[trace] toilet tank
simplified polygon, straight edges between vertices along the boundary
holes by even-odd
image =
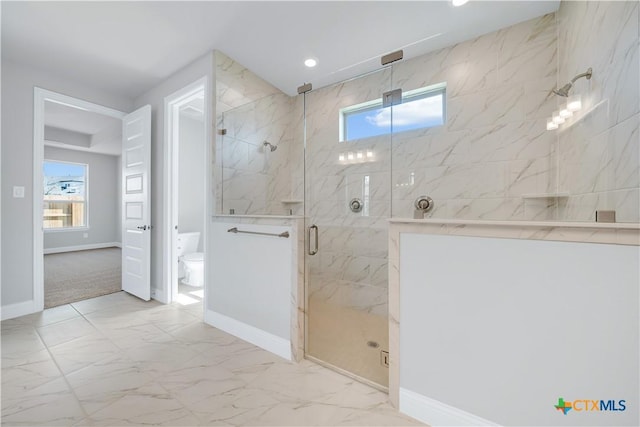
[[[177,238],[177,256],[183,256],[181,255],[197,252],[200,236],[200,232],[189,232],[187,233],[178,233]]]

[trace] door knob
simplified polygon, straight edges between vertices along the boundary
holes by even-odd
[[[143,230],[143,231],[147,229],[147,226],[145,225],[141,226],[137,226],[137,229],[142,230]]]

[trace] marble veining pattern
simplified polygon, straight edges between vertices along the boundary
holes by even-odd
[[[306,260],[307,297],[381,316],[395,304],[387,296],[387,274],[394,273],[387,254],[387,218],[412,218],[414,198],[425,193],[435,199],[435,206],[427,217],[469,220],[593,221],[595,209],[616,209],[618,222],[640,221],[640,162],[638,132],[640,117],[638,48],[640,16],[637,2],[622,2],[562,2],[559,11],[411,59],[370,74],[288,99],[229,58],[218,56],[223,77],[218,94],[220,127],[225,114],[228,137],[218,139],[218,206],[233,207],[238,214],[287,214],[289,209],[319,226],[321,251]],[[409,90],[446,82],[447,114],[445,125],[340,143],[339,109],[379,98],[381,93],[394,88]],[[545,120],[563,101],[549,91],[590,66],[595,69],[592,81],[579,81],[573,90],[583,95],[584,109],[557,132],[546,131]],[[372,162],[340,162],[339,156],[368,150],[375,154]],[[347,203],[353,197],[366,198],[365,211],[358,215],[348,211]],[[263,153],[259,144],[266,137],[280,145],[275,153]],[[529,198],[531,194],[567,192],[569,197]],[[304,199],[306,204],[283,205],[282,199]],[[629,236],[622,231],[611,233],[623,240]],[[562,236],[573,236],[573,230],[565,230]]]
[[[306,98],[307,164],[306,213],[310,222],[319,226],[322,251],[309,259],[309,296],[340,306],[353,307],[366,313],[383,314],[387,309],[387,283],[388,267],[386,234],[388,217],[413,217],[413,202],[418,195],[427,194],[437,201],[430,217],[441,218],[499,219],[551,219],[557,205],[522,199],[523,194],[550,192],[555,136],[545,130],[545,117],[557,106],[548,89],[556,84],[557,66],[557,30],[555,14],[550,14],[431,53],[400,62],[389,68],[309,93]],[[447,119],[445,125],[346,142],[339,142],[339,116],[341,108],[378,98],[383,91],[399,87],[406,91],[435,84],[447,82]],[[374,161],[349,163],[339,160],[340,155],[368,150],[374,153]],[[353,197],[366,198],[366,212],[354,215],[346,206]]]
[[[303,164],[302,127],[293,125],[295,120],[302,121],[302,117],[295,110],[300,101],[281,92],[232,59],[220,52],[216,52],[216,85],[217,89],[216,110],[218,129],[225,129],[226,135],[218,134],[216,140],[216,213],[228,213],[232,208],[236,214],[266,214],[281,215],[289,213],[290,208],[294,214],[302,214],[302,204],[284,204],[283,200],[302,198],[300,185],[293,185],[298,180],[302,180],[301,169]],[[276,146],[277,150],[272,152],[262,145],[266,141]]]
[[[123,292],[50,309],[43,312],[2,322],[2,424],[7,426],[100,425],[420,425],[415,421],[397,413],[388,403],[386,394],[305,360],[300,363],[291,363],[202,323],[202,306],[196,291],[183,294],[197,301],[191,304],[162,305],[155,302],[144,302]],[[95,346],[97,351],[93,353],[87,350]]]
[[[640,173],[639,137],[640,87],[640,30],[638,1],[620,2],[562,2],[558,14],[558,41],[559,57],[558,80],[563,82],[592,66],[593,70],[592,80],[577,82],[572,92],[582,96],[583,109],[571,119],[558,134],[558,165],[556,173],[558,190],[571,194],[558,205],[557,219],[573,221],[592,221],[597,209],[615,210],[618,222],[640,222],[640,205],[638,201]]]

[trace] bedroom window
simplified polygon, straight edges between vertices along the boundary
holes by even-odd
[[[87,227],[87,185],[88,165],[56,161],[45,160],[43,165],[44,189],[43,201],[44,205],[43,226],[44,230],[63,230]]]
[[[382,107],[382,98],[340,109],[340,142],[348,141],[417,129],[438,126],[444,124],[446,98],[445,94],[446,84],[442,83],[402,93],[402,103],[392,107]]]

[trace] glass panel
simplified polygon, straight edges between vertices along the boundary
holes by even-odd
[[[218,128],[225,130],[219,139],[221,164],[222,186],[219,190],[221,196],[219,213],[274,215],[286,215],[294,212],[290,202],[293,196],[291,169],[287,167],[290,160],[296,160],[302,169],[302,142],[300,138],[295,141],[298,146],[294,146],[295,125],[293,111],[296,103],[295,99],[283,93],[276,93],[225,111],[220,116]]]
[[[440,84],[403,93],[402,103],[393,107],[393,132],[402,132],[417,129],[438,126],[444,124],[445,104],[445,86]],[[342,131],[341,140],[347,141],[392,133],[392,107],[382,108],[382,95],[375,100],[341,109]]]
[[[352,373],[360,378],[384,386],[388,386],[388,369],[383,363],[383,351],[388,351],[387,288],[387,220],[390,215],[390,133],[343,142],[341,121],[344,108],[376,100],[390,89],[391,70],[388,68],[341,83],[307,93],[305,99],[306,136],[305,157],[305,210],[307,231],[312,224],[318,226],[318,253],[306,257],[307,279],[306,296],[307,300],[306,347],[307,356]],[[360,203],[358,209],[350,210],[350,202],[355,199]],[[314,249],[315,239],[311,238],[310,247]]]
[[[344,118],[344,139],[347,141],[381,135],[389,134],[391,130],[389,115],[390,115],[390,108],[384,108],[379,106],[368,109],[356,111],[349,113],[345,113]]]
[[[82,227],[86,226],[86,210],[85,205],[87,165],[61,162],[45,161],[43,165],[44,189],[43,200],[44,204],[43,219],[43,225],[44,229]]]
[[[452,74],[428,72],[421,61],[409,60],[393,64],[393,88],[401,87],[403,94],[403,103],[392,106],[392,150],[391,154],[393,169],[391,176],[392,210],[392,217],[413,218],[447,218],[459,215],[472,215],[460,203],[462,199],[471,195],[477,188],[479,193],[483,193],[483,176],[476,176],[469,180],[466,173],[481,169],[478,161],[472,164],[468,161],[469,147],[469,130],[449,131],[450,120],[447,116],[447,104],[450,100],[450,93],[455,93],[456,86],[450,87]],[[424,214],[415,207],[416,200],[422,196],[428,197],[432,200],[431,207]],[[452,214],[451,209],[456,209],[459,205],[461,209]],[[498,169],[494,172],[498,175],[503,171]],[[482,170],[490,171],[490,167]]]

